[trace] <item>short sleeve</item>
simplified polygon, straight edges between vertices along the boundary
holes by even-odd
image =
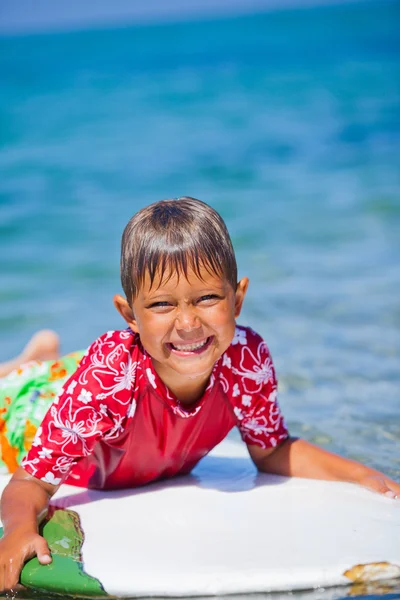
[[[135,384],[136,362],[132,360],[132,331],[118,331],[105,334],[95,341],[85,354],[76,371],[65,384],[62,390],[50,407],[37,431],[31,449],[21,464],[28,473],[46,482],[57,485],[63,481],[76,463],[82,458],[91,454],[96,443],[101,439],[108,440],[118,437],[123,431],[127,418],[132,412],[132,391]]]
[[[277,381],[271,356],[267,345],[260,336],[249,328],[237,328],[237,329],[229,359],[224,359],[225,365],[230,367],[231,372],[230,381],[230,398],[236,418],[239,431],[244,442],[248,445],[256,445],[266,449],[277,446],[289,436],[277,399]]]

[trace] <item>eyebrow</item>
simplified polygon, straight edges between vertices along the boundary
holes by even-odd
[[[226,293],[226,286],[220,286],[214,285],[216,286],[205,287],[194,292],[194,295],[201,295],[207,293],[213,292]],[[156,300],[162,298],[174,296],[173,292],[162,291],[156,290],[157,293],[153,295],[150,290],[149,295],[145,298],[148,300]]]
[[[168,293],[160,293],[162,294],[150,295],[146,297],[145,298],[146,301],[153,301],[172,296],[172,294]]]

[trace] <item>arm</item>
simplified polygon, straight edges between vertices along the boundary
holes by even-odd
[[[16,586],[24,562],[36,554],[41,564],[48,564],[52,561],[46,540],[38,534],[38,525],[45,516],[50,498],[56,491],[57,487],[42,481],[28,474],[23,468],[19,467],[4,490],[1,500],[1,516],[4,528],[4,536],[0,541],[0,591],[8,590]]]
[[[253,461],[260,471],[279,475],[356,483],[376,492],[383,494],[391,498],[400,498],[400,485],[380,472],[355,461],[341,457],[316,446],[304,440],[296,438],[289,438],[275,448],[264,449],[255,445],[248,445],[248,450]]]
[[[117,367],[121,377],[125,376],[124,370],[126,362],[131,365],[130,358],[132,335],[123,332],[108,332],[93,343],[75,372],[65,384],[61,393],[50,407],[37,431],[31,448],[12,478],[3,493],[1,504],[1,511],[5,532],[4,538],[0,542],[0,590],[9,589],[16,584],[24,562],[36,554],[43,565],[52,561],[46,541],[38,534],[38,524],[45,515],[51,497],[71,470],[82,458],[90,455],[99,440],[118,437],[122,429],[121,424],[130,406],[131,386],[118,389],[115,376]],[[130,375],[133,388],[135,369],[131,367]],[[112,399],[107,392],[114,389]],[[108,360],[114,366],[110,370]]]

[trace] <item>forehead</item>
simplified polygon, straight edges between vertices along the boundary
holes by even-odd
[[[144,278],[139,290],[139,294],[148,294],[158,292],[171,292],[179,289],[183,291],[190,291],[190,289],[216,288],[217,287],[223,289],[230,285],[224,275],[212,272],[203,265],[200,265],[198,271],[188,266],[186,274],[183,270],[177,270],[172,268],[168,268],[162,272],[159,269],[155,274],[153,281],[151,281],[150,273],[146,270]]]

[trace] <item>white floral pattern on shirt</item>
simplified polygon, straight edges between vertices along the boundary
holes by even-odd
[[[129,350],[123,343],[116,344],[110,338],[112,332],[109,332],[102,346],[99,347],[97,351],[90,355],[90,361],[86,369],[81,372],[78,383],[84,385],[89,381],[89,375],[97,381],[103,391],[96,398],[102,400],[110,396],[118,402],[127,403],[130,399],[130,394],[124,394],[125,390],[129,391],[133,388],[137,363],[132,361]],[[113,349],[107,354],[103,354],[108,347]]]
[[[277,383],[271,357],[267,345],[258,334],[249,328],[236,327],[235,340],[246,340],[245,343],[232,344],[227,351],[231,360],[231,400],[234,405],[233,409],[242,438],[248,445],[257,445],[263,448],[274,447],[288,437],[287,429],[277,401]]]
[[[188,411],[171,395],[167,388],[161,390],[150,358],[141,346],[138,337],[129,330],[106,333],[94,342],[86,353],[74,375],[65,384],[64,389],[53,403],[38,430],[32,447],[22,464],[26,471],[56,486],[67,476],[73,466],[82,458],[91,454],[99,441],[116,439],[124,433],[128,424],[135,416],[140,397],[148,385],[166,398],[178,418],[191,419],[201,411],[203,403]],[[205,394],[210,393],[214,386],[219,386],[219,393],[224,394],[230,404],[243,440],[247,444],[267,448],[276,446],[289,435],[277,402],[277,384],[271,357],[267,346],[260,336],[249,328],[237,327],[233,342],[214,367]]]

